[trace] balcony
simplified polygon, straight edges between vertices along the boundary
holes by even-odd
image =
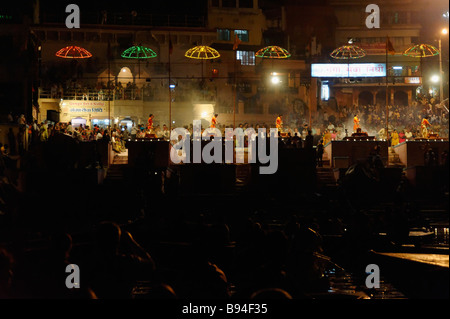
[[[140,13],[133,17],[129,12],[118,12],[114,13],[108,12],[105,16],[100,12],[95,13],[91,12],[83,12],[80,17],[80,23],[83,25],[104,25],[106,26],[111,25],[144,26],[159,26],[182,27],[205,27],[206,23],[204,15],[178,15],[158,14]],[[65,24],[65,20],[67,17],[67,13],[55,14],[51,14],[43,12],[41,20],[41,23],[48,24]]]

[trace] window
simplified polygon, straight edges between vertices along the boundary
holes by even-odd
[[[54,41],[58,41],[59,39],[58,32],[56,31],[47,31],[47,40]]]
[[[249,41],[249,37],[248,30],[234,30],[234,32],[242,42],[247,42]]]
[[[191,43],[194,45],[202,45],[202,36],[200,35],[192,35],[191,38]]]
[[[241,82],[243,83],[238,83],[238,88],[239,92],[246,93],[251,93],[252,91],[252,87],[250,83],[248,82]]]
[[[242,8],[253,8],[253,0],[239,0],[239,7]]]
[[[86,35],[86,41],[98,41],[99,39],[100,38],[98,33],[92,32],[87,32]]]
[[[226,29],[217,29],[217,40],[225,41],[229,41],[230,39],[230,30]]]
[[[328,101],[329,97],[329,92],[330,94],[329,88],[328,81],[324,81],[322,84],[321,89],[321,99],[324,100]]]
[[[161,44],[165,43],[165,35],[163,34],[156,34],[155,36],[157,40],[157,42]]]
[[[72,33],[73,41],[84,41],[84,32],[74,32]]]
[[[241,61],[241,65],[255,65],[255,52],[253,51],[241,51],[237,50],[236,53],[236,59]]]
[[[179,35],[178,40],[179,43],[182,44],[190,44],[190,40],[189,42],[190,37],[187,35]]]
[[[222,0],[222,7],[235,8],[236,8],[236,0]]]
[[[398,46],[401,46],[405,44],[405,40],[404,42],[405,38],[403,37],[394,37],[393,40],[394,40],[394,44]]]
[[[71,32],[61,31],[60,33],[60,37],[59,39],[63,41],[69,41],[73,40],[71,38]]]

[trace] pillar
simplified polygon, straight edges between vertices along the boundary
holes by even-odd
[[[352,106],[350,107],[353,107],[353,105],[358,105],[359,101],[359,96],[360,90],[355,88],[352,91]]]
[[[309,89],[309,107],[311,114],[316,114],[317,110],[317,78],[311,78],[311,85]]]

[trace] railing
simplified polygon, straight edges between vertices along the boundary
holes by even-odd
[[[74,89],[65,90],[62,92],[58,90],[44,89],[39,89],[39,99],[53,99],[76,100],[108,101],[119,100],[157,101],[168,101],[169,98],[168,89],[166,88],[157,89],[156,88],[143,88],[115,89],[108,93],[108,90]],[[173,91],[171,96],[173,102],[194,101],[208,101],[212,102],[216,101],[216,97],[211,90],[197,90],[181,89],[181,88]]]
[[[41,99],[45,98],[52,99],[77,100],[114,100],[114,92],[109,93],[106,91],[90,90],[86,90],[76,89],[64,91],[62,94],[58,91],[54,92],[51,90],[43,89],[39,89],[39,98]]]

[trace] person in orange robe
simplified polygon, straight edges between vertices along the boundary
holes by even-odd
[[[150,130],[153,128],[153,121],[154,115],[152,114],[150,114],[148,120],[147,129]]]
[[[424,138],[428,138],[428,126],[432,126],[431,125],[428,120],[426,116],[425,118],[422,119],[421,125],[421,129],[422,137]]]
[[[213,128],[216,128],[218,114],[214,114],[214,117],[213,115],[211,122],[211,126],[209,127]]]
[[[359,121],[360,123],[360,121],[357,115],[355,115],[353,120],[354,124],[353,129],[354,132],[357,132],[357,129],[360,128]]]
[[[283,124],[282,120],[282,116],[281,114],[277,117],[276,122],[276,128],[279,130],[277,131],[281,131],[282,125]]]

